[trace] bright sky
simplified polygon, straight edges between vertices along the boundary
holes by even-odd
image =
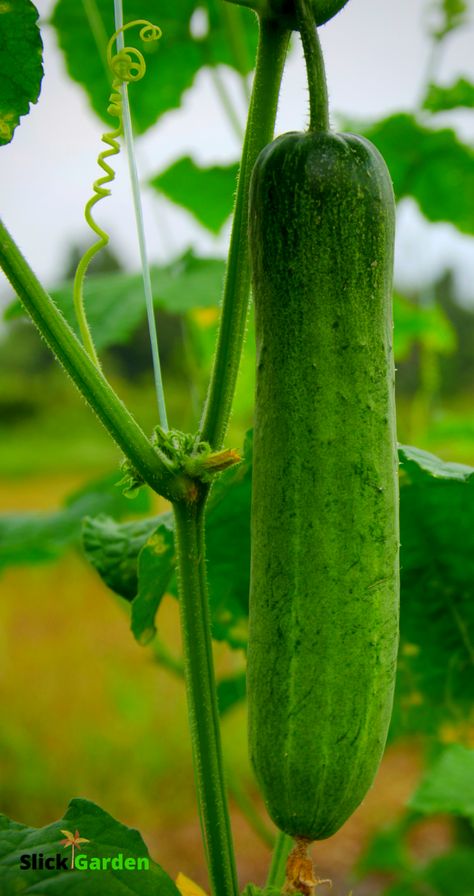
[[[1,148],[0,189],[2,218],[45,285],[51,286],[62,270],[66,251],[74,244],[89,240],[82,213],[97,172],[96,160],[103,126],[91,112],[81,88],[69,80],[51,28],[45,26],[45,76],[39,102],[17,130],[12,144]],[[416,106],[427,65],[429,45],[424,33],[431,0],[350,0],[346,8],[321,30],[333,119],[340,113],[350,118],[373,118]],[[174,159],[189,153],[201,164],[222,163],[238,158],[239,146],[221,108],[210,77],[205,71],[186,95],[183,109],[167,114],[159,125],[137,142],[138,164],[143,181],[168,165]],[[427,225],[412,202],[404,202],[400,208],[396,260],[396,279],[402,290],[424,286],[448,266],[454,267],[460,300],[474,307],[474,239],[460,236],[450,225]],[[151,261],[163,260],[191,245],[200,253],[225,254],[229,230],[215,240],[184,212],[144,189],[144,210]],[[99,222],[110,232],[112,250],[121,255],[127,267],[138,268],[138,250],[133,229],[127,170],[123,159],[117,161],[117,176],[112,196],[100,205]],[[296,40],[287,66],[279,108],[276,133],[304,128],[307,120],[307,90],[300,46]],[[448,40],[439,70],[439,80],[447,84],[462,75],[474,81],[474,16],[472,25]],[[474,143],[474,111],[444,117],[442,124],[455,124],[462,136]],[[223,73],[244,121],[245,111],[237,79],[229,69]],[[54,5],[53,0],[36,0],[42,19],[46,19]],[[9,290],[2,278],[0,292],[5,296]]]

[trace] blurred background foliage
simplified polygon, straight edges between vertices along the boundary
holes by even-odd
[[[84,795],[140,830],[162,864],[172,873],[180,869],[205,884],[194,797],[173,574],[173,541],[165,504],[145,490],[131,503],[117,488],[118,453],[55,363],[13,295],[4,314],[0,359],[0,541],[2,648],[0,679],[5,723],[0,734],[0,755],[5,773],[1,793],[1,810],[32,825],[60,816],[70,796]],[[340,894],[352,886],[355,896],[471,896],[474,891],[474,566],[474,283],[471,303],[459,304],[450,270],[421,291],[393,295],[399,442],[418,446],[401,452],[402,584],[402,635],[396,701],[389,748],[373,791],[340,833],[317,849],[318,872],[332,878]],[[242,881],[263,880],[274,833],[265,815],[246,755],[245,710],[245,651],[248,575],[251,438],[247,436],[243,465],[224,474],[213,491],[208,526],[212,609],[225,751]],[[366,135],[381,149],[392,174],[397,201],[410,196],[428,220],[448,222],[465,234],[474,235],[474,148],[445,124],[447,111],[474,107],[474,85],[462,77],[450,85],[438,85],[433,63],[419,107],[375,122],[351,122],[350,128]],[[239,73],[246,96],[255,43],[255,22],[249,12],[216,0],[162,0],[159,17],[168,39],[147,62],[161,71],[159,92],[151,75],[132,99],[136,130],[143,133],[180,102],[202,66],[211,67],[229,121],[235,114],[218,66],[226,63]],[[207,384],[217,328],[224,261],[188,252],[151,272],[170,419],[181,429],[196,430]],[[148,433],[157,421],[140,273],[123,272],[120,260],[109,249],[95,259],[85,288],[89,319],[107,374]],[[84,88],[93,109],[104,119],[108,93],[103,57],[106,36],[113,31],[110,0],[85,4],[59,0],[51,18],[70,76]],[[150,180],[151,189],[183,208],[211,233],[221,232],[231,213],[238,163],[204,168],[185,155]],[[254,368],[253,334],[251,317],[227,445],[240,448],[252,424]],[[434,59],[448,36],[467,25],[472,10],[463,0],[437,0],[431,35]],[[83,247],[73,246],[51,294],[73,327],[71,279]],[[126,17],[155,17],[155,0],[129,0]],[[160,537],[169,545],[158,566],[152,540]],[[82,539],[89,562],[76,550]]]

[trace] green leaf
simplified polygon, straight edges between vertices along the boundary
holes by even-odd
[[[422,886],[420,888],[416,882],[406,881],[398,882],[384,891],[382,896],[426,896],[426,889]],[[436,896],[430,893],[429,896]]]
[[[173,882],[160,866],[150,859],[148,850],[139,832],[123,825],[93,803],[83,799],[74,799],[70,803],[66,813],[62,819],[43,828],[33,828],[13,821],[4,816],[0,816],[0,862],[2,869],[2,892],[10,896],[24,894],[75,896],[79,893],[83,896],[122,896],[126,894],[140,896],[179,896],[179,892]],[[87,856],[90,861],[93,857],[115,859],[122,855],[123,861],[142,858],[148,860],[149,870],[108,869],[104,870],[53,869],[35,870],[19,868],[21,855],[42,854],[44,858],[67,857],[69,864],[71,857],[71,849],[60,844],[65,838],[64,831],[77,832],[90,842],[82,844],[76,856]]]
[[[154,44],[143,45],[133,28],[127,33],[127,44],[139,48],[144,54],[148,70],[142,80],[130,87],[130,99],[136,133],[142,134],[164,113],[180,106],[183,93],[192,86],[195,77],[201,66],[231,65],[246,75],[251,70],[255,53],[257,30],[255,22],[241,10],[235,10],[243,40],[243,52],[237,60],[233,51],[233,43],[226,29],[226,18],[222,13],[220,0],[163,0],[158,4],[153,0],[127,0],[126,20],[148,19],[162,28],[162,39]],[[109,125],[111,120],[107,114],[110,82],[105,63],[105,49],[107,41],[114,31],[113,6],[109,0],[95,0],[94,6],[72,0],[58,0],[52,19],[70,76],[85,88],[94,111]],[[203,37],[193,37],[190,21],[198,8],[208,12],[209,30]],[[94,8],[94,14],[89,22],[85,11]]]
[[[406,360],[415,345],[421,345],[434,351],[441,355],[448,355],[454,352],[456,348],[456,334],[452,324],[441,307],[437,304],[426,307],[415,304],[398,294],[394,294],[394,353],[397,361]]]
[[[239,164],[204,168],[197,166],[191,158],[185,156],[149,181],[151,185],[173,202],[187,209],[205,227],[217,234],[231,213]]]
[[[250,557],[251,437],[250,433],[245,441],[243,462],[224,471],[214,485],[209,502],[206,523],[206,534],[208,557],[208,575],[213,636],[218,640],[225,640],[233,647],[245,647],[247,640],[248,596]],[[176,583],[170,580],[174,556],[170,514],[163,514],[145,521],[121,525],[103,518],[86,520],[83,531],[83,543],[86,555],[103,579],[113,590],[129,599],[134,595],[132,602],[132,629],[139,641],[151,633],[153,608],[158,607],[165,590],[176,595]],[[167,548],[161,554],[153,550],[153,538],[158,531]]]
[[[109,588],[131,602],[131,630],[139,643],[146,646],[156,634],[155,617],[164,594],[168,588],[175,569],[174,543],[172,514],[168,512],[153,518],[121,524],[108,517],[86,518],[82,529],[83,545],[87,558]],[[176,594],[176,585],[170,591]]]
[[[38,100],[43,75],[42,58],[42,43],[39,29],[37,25],[38,12],[31,0],[4,0],[0,4],[0,145],[9,144],[21,117],[28,114],[30,105]]]
[[[410,870],[412,863],[404,841],[405,825],[398,824],[375,833],[366,850],[357,864],[357,874],[361,876],[375,872],[393,873],[398,876],[401,872]]]
[[[237,704],[245,699],[246,695],[246,673],[243,671],[231,676],[220,679],[217,683],[217,689],[219,712],[222,716]]]
[[[139,520],[121,524],[107,516],[97,516],[84,518],[82,529],[82,538],[87,558],[109,588],[130,602],[137,594],[138,583],[137,568],[138,556],[147,539],[152,536],[158,518]]]
[[[459,744],[451,744],[443,750],[441,754],[429,768],[425,774],[417,790],[410,800],[409,805],[411,809],[425,815],[448,813],[468,818],[474,822],[474,751]]]
[[[438,29],[433,32],[433,37],[438,40],[442,40],[447,34],[463,25],[465,21],[467,13],[467,4],[466,0],[438,0],[442,21]]]
[[[423,871],[423,877],[426,882],[433,887],[438,896],[474,896],[474,851],[470,848],[457,848],[434,859]]]
[[[358,131],[372,141],[382,154],[390,171],[397,200],[407,196],[413,196],[429,221],[449,221],[464,233],[474,234],[474,149],[461,142],[453,130],[449,129],[430,130],[419,123],[413,115],[397,114]]]
[[[161,523],[147,540],[140,553],[138,560],[138,591],[132,603],[131,629],[137,641],[143,645],[147,645],[153,638],[156,633],[155,617],[164,594],[168,587],[175,568],[175,562],[174,539],[171,513],[168,518]]]
[[[96,348],[99,352],[109,346],[126,343],[132,334],[146,317],[142,275],[120,273],[88,275],[85,286],[85,299],[88,320],[93,334]],[[189,251],[163,268],[151,268],[151,279],[155,308],[175,314],[199,307],[213,307],[218,305],[221,294],[225,265],[223,260],[215,258],[199,258]],[[72,282],[68,281],[51,291],[52,298],[78,336],[79,331],[75,315],[72,296]],[[18,316],[17,310],[23,308],[17,300],[4,311],[4,319],[9,320]]]
[[[49,561],[58,557],[69,545],[78,541],[80,537],[82,521],[85,516],[108,513],[120,518],[133,513],[143,513],[149,509],[150,503],[148,490],[143,490],[134,502],[124,497],[117,485],[121,477],[121,473],[114,473],[91,483],[68,497],[60,510],[54,512],[40,513],[8,514],[0,516],[0,570],[10,565]]]
[[[474,85],[462,77],[450,86],[445,87],[434,84],[430,84],[427,94],[423,103],[423,108],[433,113],[437,113],[459,108],[474,108]]]
[[[224,472],[217,480],[211,493],[207,520],[206,539],[208,554],[208,573],[213,635],[217,640],[225,640],[233,647],[245,647],[247,643],[249,581],[250,575],[250,523],[252,433],[248,433],[245,442],[242,462]]]
[[[432,485],[432,480],[436,480],[465,483],[472,486],[473,480],[474,468],[463,464],[452,462],[446,462],[431,453],[412,446],[399,446],[399,457],[402,468],[402,485],[416,484],[425,487]]]
[[[157,273],[152,281],[156,297],[155,306],[171,313],[181,313],[194,308],[216,307],[220,303],[225,267],[224,260],[217,258],[198,258],[192,251],[188,252]]]
[[[391,736],[416,732],[422,732],[439,738],[460,739],[467,734],[467,721],[474,690],[474,469],[465,465],[443,462],[433,455],[415,448],[401,447],[400,454],[401,586],[401,635],[396,693]]]

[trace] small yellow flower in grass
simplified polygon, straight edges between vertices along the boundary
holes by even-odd
[[[207,896],[204,890],[180,872],[177,877],[176,882],[177,887],[181,894],[181,896]]]

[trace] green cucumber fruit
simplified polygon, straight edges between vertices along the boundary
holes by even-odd
[[[261,19],[272,20],[276,22],[282,27],[289,30],[298,30],[297,15],[296,11],[295,0],[228,0],[228,2],[252,8]],[[319,26],[324,24],[332,18],[347,4],[348,0],[310,0],[311,9],[315,25]]]
[[[273,18],[279,21],[285,27],[291,30],[298,30],[297,15],[295,5],[295,0],[266,0],[265,7],[265,15],[269,18]],[[310,5],[313,15],[315,24],[319,26],[324,24],[338,13],[346,4],[349,0],[311,0]]]
[[[283,134],[261,152],[253,172],[250,201],[250,243],[256,323],[257,373],[252,506],[252,545],[248,674],[250,754],[268,809],[278,828],[293,836],[315,840],[330,837],[355,810],[371,786],[383,752],[392,708],[398,638],[398,507],[391,299],[394,229],[394,198],[389,174],[380,153],[364,138],[320,131]]]

